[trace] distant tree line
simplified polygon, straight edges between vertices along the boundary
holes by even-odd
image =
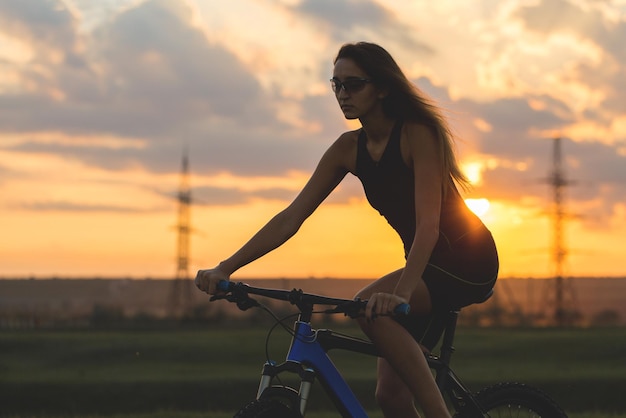
[[[264,325],[268,326],[276,322],[276,318],[285,319],[285,324],[289,327],[295,318],[296,309],[291,305],[270,300],[261,300],[273,313],[275,317],[259,308],[253,308],[242,312],[233,305],[224,303],[214,303],[204,302],[192,305],[175,315],[158,315],[148,312],[127,313],[121,306],[101,304],[95,304],[90,312],[67,314],[55,312],[19,310],[7,311],[0,311],[0,329],[77,328],[113,329],[133,328],[194,327],[219,326],[240,327]],[[551,326],[551,319],[543,315],[531,315],[518,310],[496,304],[474,305],[464,309],[459,318],[459,325],[471,327],[526,327]],[[599,312],[589,318],[584,318],[580,312],[569,312],[568,326],[612,327],[622,325],[622,319],[616,310],[608,309]],[[315,322],[320,327],[328,325],[338,326],[350,320],[342,315],[318,315]]]

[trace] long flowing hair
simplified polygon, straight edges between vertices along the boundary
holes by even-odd
[[[450,128],[439,107],[413,84],[406,76],[390,54],[383,48],[376,44],[365,42],[343,44],[334,61],[344,58],[352,59],[362,70],[366,72],[374,84],[388,92],[382,103],[383,110],[390,118],[414,121],[425,125],[431,128],[437,139],[442,166],[442,176],[445,185],[445,179],[450,178],[457,182],[465,190],[469,189],[470,182],[460,168],[454,152],[454,138]],[[448,187],[443,187],[443,193],[447,193]]]

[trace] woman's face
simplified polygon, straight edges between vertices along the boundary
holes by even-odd
[[[346,58],[341,58],[335,62],[333,77],[331,81],[336,98],[346,119],[354,119],[361,118],[368,115],[374,110],[381,106],[381,99],[385,96],[371,81],[368,76],[352,59]]]

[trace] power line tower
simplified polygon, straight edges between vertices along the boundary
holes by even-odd
[[[568,215],[564,208],[564,191],[565,187],[572,184],[565,176],[562,162],[561,137],[555,137],[553,144],[552,170],[548,178],[548,182],[552,187],[553,198],[551,215],[553,224],[552,247],[552,260],[554,271],[554,279],[549,293],[552,299],[553,306],[552,319],[555,325],[560,326],[572,325],[576,320],[576,306],[574,290],[570,280],[565,279],[564,269],[566,258],[568,254],[564,238],[564,225],[565,219]]]
[[[192,284],[189,272],[189,237],[191,229],[190,222],[191,191],[189,177],[189,164],[186,150],[183,155],[182,162],[180,186],[177,199],[178,201],[178,221],[175,227],[177,231],[177,265],[176,274],[170,296],[170,315],[175,316],[179,316],[188,312],[191,306],[192,294]]]

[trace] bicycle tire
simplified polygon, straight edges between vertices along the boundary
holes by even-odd
[[[519,383],[501,383],[484,388],[475,395],[476,400],[488,417],[493,418],[513,416],[523,418],[523,417],[544,418],[567,418],[566,414],[558,405],[558,404],[547,395],[538,389],[528,385]],[[470,417],[461,413],[459,417]]]
[[[298,393],[292,388],[281,386],[273,386],[265,390],[259,399],[251,402],[246,405],[234,415],[234,418],[302,418],[298,408]]]

